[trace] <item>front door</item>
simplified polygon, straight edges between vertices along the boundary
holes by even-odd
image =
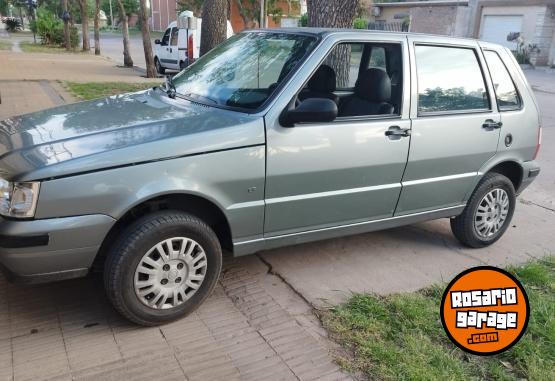
[[[171,34],[171,28],[167,28],[163,36],[159,45],[158,52],[158,57],[163,67],[169,67],[168,62],[169,53],[169,49]]]
[[[395,215],[402,215],[460,206],[474,187],[479,176],[480,169],[497,151],[501,122],[482,53],[477,43],[472,41],[456,41],[447,46],[442,46],[425,37],[409,37],[411,60],[416,65],[412,69],[412,134],[409,158],[403,180],[403,189]]]
[[[267,121],[267,177],[266,190],[265,237],[303,232],[391,217],[394,211],[401,189],[401,180],[408,156],[410,130],[408,85],[408,51],[405,39],[386,36],[376,42],[368,41],[346,42],[322,48],[319,69],[304,78],[292,79],[304,84],[295,97],[301,100],[312,97],[333,99],[338,105],[339,116],[334,122],[299,124],[290,128],[281,126],[276,118]]]

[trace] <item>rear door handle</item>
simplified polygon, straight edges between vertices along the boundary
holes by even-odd
[[[503,123],[501,121],[497,122],[491,119],[487,119],[482,126],[484,129],[489,130],[500,129],[503,125]]]
[[[409,137],[411,132],[410,129],[403,129],[398,126],[390,126],[389,129],[385,131],[385,136],[386,136],[393,140],[397,140],[401,138],[402,137]]]

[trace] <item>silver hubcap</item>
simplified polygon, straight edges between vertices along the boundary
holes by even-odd
[[[198,243],[191,239],[182,237],[174,237],[158,243],[145,254],[140,261],[135,272],[134,281],[135,292],[140,301],[149,307],[156,309],[167,309],[176,307],[183,303],[196,293],[205,278],[207,266],[207,258],[204,250]]]
[[[485,195],[478,205],[474,221],[474,227],[479,236],[483,238],[490,238],[496,234],[503,226],[506,222],[510,207],[509,197],[506,191],[502,189],[494,189]]]

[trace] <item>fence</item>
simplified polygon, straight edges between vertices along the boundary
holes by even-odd
[[[387,31],[396,32],[408,32],[409,30],[409,24],[404,22],[369,22],[368,25],[368,29],[371,30]]]

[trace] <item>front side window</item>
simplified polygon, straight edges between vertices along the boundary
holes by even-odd
[[[171,29],[169,27],[165,32],[161,41],[161,45],[166,46],[168,45],[170,38]]]
[[[337,104],[338,116],[347,118],[358,117],[370,117],[384,116],[388,117],[400,115],[403,90],[403,79],[402,54],[401,43],[387,43],[357,42],[355,43],[341,43],[335,46],[298,95],[299,101],[304,101],[310,98],[323,98],[332,100]]]
[[[245,32],[237,35],[229,39],[205,55],[179,74],[174,77],[174,82],[178,94],[210,104],[255,110],[265,102],[292,71],[316,45],[317,39],[313,36],[274,32]]]
[[[487,89],[477,56],[474,49],[418,45],[415,47],[416,55],[418,90],[418,113],[430,113],[454,111],[479,111],[488,110],[490,106]]]
[[[484,51],[485,58],[492,78],[498,104],[500,110],[503,111],[519,109],[521,105],[521,101],[514,83],[506,67],[497,53],[492,51]]]
[[[173,27],[172,30],[171,41],[170,45],[173,46],[177,46],[178,42],[178,34],[179,30],[177,27]]]

